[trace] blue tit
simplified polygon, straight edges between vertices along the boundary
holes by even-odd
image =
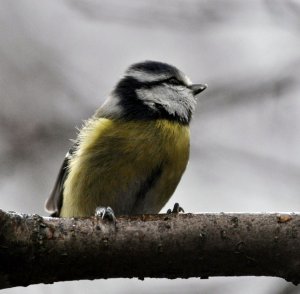
[[[130,66],[115,87],[105,102],[82,127],[74,144],[67,154],[60,169],[54,188],[49,198],[46,202],[46,210],[54,216],[63,217],[81,217],[94,215],[97,206],[111,207],[116,215],[158,213],[166,203],[174,192],[186,168],[189,157],[190,134],[189,124],[196,105],[195,96],[207,88],[204,84],[192,84],[188,77],[174,66],[165,63],[153,61],[144,61]]]

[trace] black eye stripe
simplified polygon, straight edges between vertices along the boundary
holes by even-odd
[[[184,86],[184,83],[176,78],[174,77],[172,77],[166,80],[167,82],[168,83],[174,85],[180,85]]]
[[[147,82],[141,83],[141,88],[149,88],[154,87],[158,85],[165,84],[163,83],[176,86],[182,86],[186,87],[186,86],[183,82],[179,80],[174,77],[172,77],[164,80],[160,80],[151,82]]]
[[[182,86],[186,87],[186,85],[181,81],[174,77],[171,77],[166,79],[148,82],[142,82],[132,77],[126,77],[120,81],[117,87],[117,88],[121,88],[125,87],[125,88],[129,87],[132,89],[141,89],[145,88],[147,89],[158,86],[164,84],[166,84],[176,86]]]

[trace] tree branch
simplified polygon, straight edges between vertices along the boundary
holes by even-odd
[[[83,279],[114,278],[118,277],[129,278],[134,277],[179,278],[221,276],[277,276],[298,284],[300,279],[300,214],[187,214],[126,216],[117,218],[116,224],[94,217],[82,219],[62,219],[4,212],[0,210],[0,289],[17,286],[26,286],[30,284]]]

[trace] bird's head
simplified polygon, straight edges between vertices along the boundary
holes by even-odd
[[[189,78],[182,72],[175,67],[165,63],[154,61],[144,61],[130,66],[126,71],[124,76],[117,84],[110,97],[100,109],[100,113],[109,113],[109,108],[120,117],[130,119],[146,119],[165,118],[171,120],[178,121],[184,124],[188,124],[194,111],[196,103],[195,96],[207,88],[207,86],[202,84],[192,84]]]

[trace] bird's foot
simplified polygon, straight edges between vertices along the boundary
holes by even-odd
[[[169,209],[167,210],[167,214],[169,214],[173,213],[177,214],[181,212],[185,213],[184,212],[184,209],[178,204],[180,203],[175,203],[173,209],[174,210]]]
[[[95,212],[95,216],[97,217],[101,217],[103,219],[107,219],[116,223],[116,218],[114,214],[114,212],[111,207],[97,207]]]

